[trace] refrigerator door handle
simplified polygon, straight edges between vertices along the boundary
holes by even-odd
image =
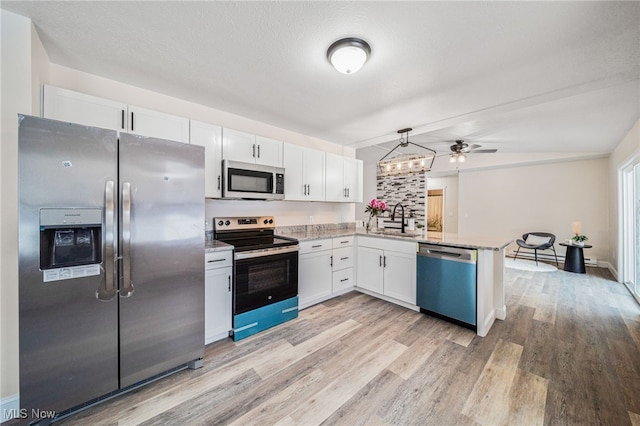
[[[131,186],[130,182],[123,182],[122,187],[122,221],[121,225],[122,231],[122,273],[123,285],[120,291],[120,298],[128,298],[133,294],[134,290],[133,284],[131,280],[130,250],[131,236]]]
[[[108,301],[113,299],[117,293],[116,282],[116,276],[115,272],[117,265],[117,258],[115,252],[115,213],[114,190],[114,181],[107,181],[105,185],[104,203],[105,207],[105,216],[104,220],[105,234],[103,241],[104,263],[104,279],[96,292],[96,299],[103,301]]]

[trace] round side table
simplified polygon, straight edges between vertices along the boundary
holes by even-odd
[[[584,258],[583,249],[588,248],[592,248],[592,246],[586,244],[582,246],[571,244],[564,243],[560,243],[561,246],[565,246],[566,250],[564,266],[564,270],[569,272],[578,273],[586,273]]]

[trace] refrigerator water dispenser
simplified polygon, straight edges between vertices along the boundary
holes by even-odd
[[[101,264],[101,243],[102,209],[84,208],[50,209],[40,209],[40,270],[57,268],[96,264]]]

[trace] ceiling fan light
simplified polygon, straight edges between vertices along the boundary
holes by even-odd
[[[456,158],[455,154],[452,154],[449,161],[451,163],[455,163],[457,161]]]
[[[345,38],[335,42],[328,48],[327,55],[328,60],[334,67],[338,71],[344,74],[352,74],[360,70],[369,57],[371,50],[368,43],[358,38]]]
[[[458,157],[458,162],[462,163],[466,161],[466,155],[464,154],[459,154]]]

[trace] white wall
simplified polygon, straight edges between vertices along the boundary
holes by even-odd
[[[17,197],[17,113],[33,114],[31,69],[32,65],[31,51],[32,43],[37,44],[38,40],[32,40],[32,29],[30,20],[23,17],[0,9],[1,29],[1,120],[0,169],[1,182],[0,188],[0,340],[2,344],[0,348],[0,397],[4,402],[16,396],[19,391],[18,312],[18,270]]]
[[[623,280],[620,272],[622,272],[621,256],[620,221],[620,196],[621,184],[619,180],[619,170],[623,167],[635,157],[640,156],[640,120],[638,120],[629,132],[616,148],[610,156],[608,165],[609,169],[609,212],[610,222],[609,226],[610,244],[609,256],[610,262],[619,281]]]
[[[609,215],[608,158],[575,161],[518,167],[511,167],[482,171],[459,173],[459,233],[465,235],[481,235],[516,239],[529,230],[555,233],[558,243],[572,236],[571,223],[579,220],[582,224],[582,233],[588,236],[593,249],[586,249],[585,257],[595,257],[600,261],[609,261]],[[564,254],[564,248],[556,245],[557,254]]]

